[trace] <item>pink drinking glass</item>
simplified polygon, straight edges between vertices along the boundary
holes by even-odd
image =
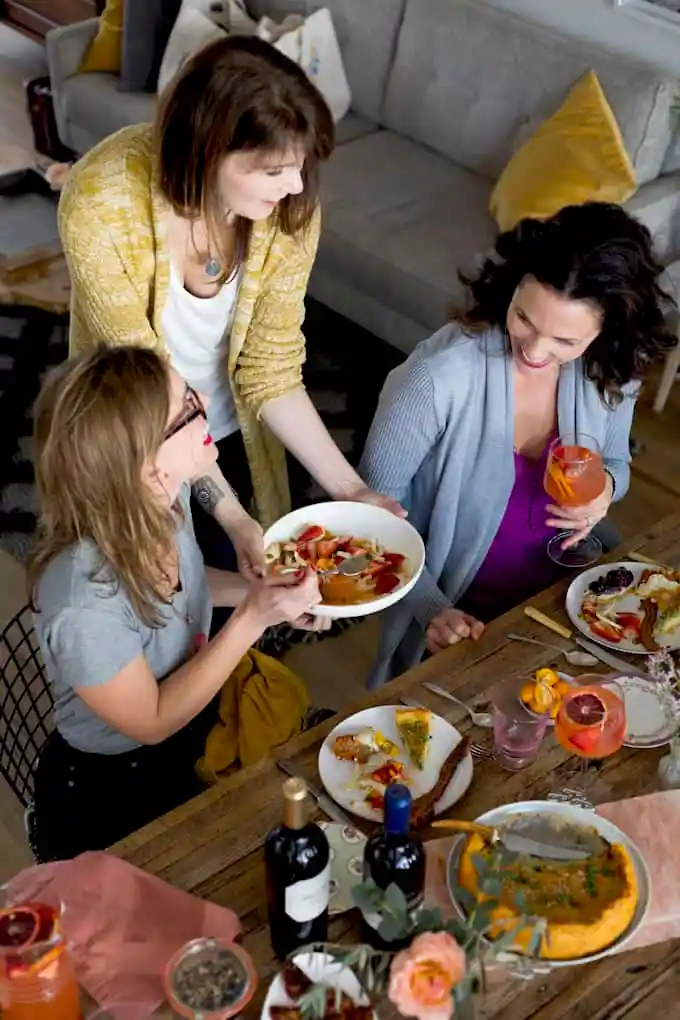
[[[538,714],[531,711],[521,700],[520,692],[526,682],[526,677],[512,677],[500,683],[490,691],[490,698],[493,708],[493,725],[494,745],[496,761],[504,768],[510,771],[516,771],[526,768],[536,760],[549,721],[549,713]]]

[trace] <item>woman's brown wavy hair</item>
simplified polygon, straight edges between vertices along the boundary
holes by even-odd
[[[126,587],[138,615],[151,625],[159,623],[158,602],[167,602],[169,578],[158,567],[172,555],[176,522],[171,510],[162,507],[143,480],[143,467],[158,453],[167,427],[170,405],[168,368],[153,350],[133,347],[99,347],[62,365],[47,378],[34,407],[34,431],[36,474],[40,511],[37,539],[28,567],[28,588],[33,608],[41,610],[35,599],[36,584],[47,565],[62,551],[85,539],[93,542],[102,557],[92,579]]]
[[[226,280],[244,260],[252,222],[242,218],[237,219],[235,252],[224,238],[224,213],[218,182],[220,168],[228,154],[245,151],[280,154],[299,144],[305,154],[302,193],[285,197],[274,213],[283,232],[294,237],[308,228],[318,203],[318,165],[331,154],[334,143],[334,122],[325,100],[300,67],[269,43],[253,36],[233,36],[218,40],[189,59],[161,96],[155,123],[155,142],[161,190],[178,215],[191,219],[205,218],[209,237],[225,269],[223,276]]]
[[[587,376],[595,382],[604,400],[615,404],[621,400],[621,387],[630,381],[642,379],[650,363],[661,359],[676,344],[676,336],[668,328],[664,314],[676,303],[658,284],[663,267],[654,255],[649,230],[617,205],[593,202],[566,207],[547,220],[523,219],[514,229],[500,235],[495,246],[495,255],[485,259],[478,274],[458,274],[468,289],[469,305],[465,311],[455,311],[451,317],[469,331],[478,332],[495,325],[505,330],[508,310],[517,287],[527,276],[569,298],[590,302],[604,313],[601,332],[582,356]]]

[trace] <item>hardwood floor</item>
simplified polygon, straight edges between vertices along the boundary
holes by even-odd
[[[27,102],[23,85],[24,81],[47,73],[47,65],[44,47],[24,36],[8,26],[0,23],[0,174],[35,164],[36,154],[34,149],[31,128],[27,113]]]
[[[21,31],[35,37],[42,39],[50,29],[56,26],[74,23],[97,15],[99,5],[97,0],[4,0],[3,19],[16,26]]]
[[[624,552],[626,538],[677,509],[680,500],[680,388],[680,382],[673,388],[665,412],[658,417],[651,410],[653,386],[649,387],[640,400],[633,434],[643,449],[633,462],[632,485],[627,497],[614,508],[614,517],[622,533]],[[348,630],[339,637],[316,644],[295,647],[287,656],[287,663],[306,680],[314,705],[343,709],[357,701],[364,693],[364,683],[376,646],[378,629],[377,620],[369,617],[365,622]],[[0,172],[28,165],[35,159],[22,84],[25,79],[45,72],[44,52],[40,46],[0,23]],[[23,833],[23,811],[0,779],[0,883],[31,860]],[[9,557],[0,551],[0,628],[25,602],[23,570]]]

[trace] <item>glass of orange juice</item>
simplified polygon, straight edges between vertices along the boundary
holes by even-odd
[[[3,1020],[78,1020],[82,1017],[78,986],[68,953],[61,925],[60,911],[40,901],[4,906],[0,911],[0,1010]]]
[[[606,487],[606,474],[597,441],[585,433],[568,433],[559,437],[550,444],[544,480],[544,487],[547,494],[555,503],[566,508],[583,506],[600,496]],[[590,534],[574,546],[563,548],[564,542],[570,537],[571,531],[557,533],[548,543],[548,554],[552,560],[562,566],[584,568],[598,561],[602,554],[602,546],[598,538]]]
[[[573,687],[564,695],[555,720],[555,737],[566,751],[580,757],[583,773],[587,770],[589,761],[598,760],[615,753],[623,746],[626,729],[626,716],[623,692],[616,682],[596,674],[582,676],[577,679],[578,686]]]

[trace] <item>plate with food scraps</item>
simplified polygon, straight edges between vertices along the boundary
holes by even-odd
[[[286,962],[281,970],[271,983],[262,1009],[261,1020],[302,1020],[303,1015],[309,1015],[308,1011],[304,1012],[300,1001],[313,985],[324,985],[327,989],[328,1014],[332,1013],[335,1020],[372,1020],[374,1015],[367,995],[353,971],[330,954],[321,952],[302,952]],[[340,993],[336,1000],[336,991]]]
[[[319,753],[318,767],[321,780],[330,796],[346,810],[371,821],[380,821],[383,816],[383,797],[386,786],[395,781],[404,782],[411,791],[413,799],[411,823],[413,828],[424,828],[434,817],[452,807],[467,791],[473,777],[473,762],[462,734],[446,720],[427,708],[400,706],[378,706],[361,711],[339,723],[326,738]]]
[[[332,618],[358,617],[378,612],[399,601],[415,586],[424,567],[425,551],[421,537],[412,525],[381,507],[359,502],[333,501],[304,507],[283,517],[268,529],[264,537],[265,561],[270,573],[285,573],[310,566],[317,571],[323,601],[311,611],[316,615]],[[342,564],[363,563],[359,573],[343,573]]]
[[[621,652],[644,655],[664,648],[680,649],[680,571],[634,562],[620,562],[597,566],[585,571],[573,580],[567,592],[566,611],[572,622],[584,635],[605,647]]]
[[[626,711],[626,731],[624,739],[624,746],[645,749],[662,747],[677,733],[680,726],[680,705],[677,705],[671,693],[654,680],[639,676],[629,675],[621,676],[618,675],[606,678],[614,681],[622,693]]]

